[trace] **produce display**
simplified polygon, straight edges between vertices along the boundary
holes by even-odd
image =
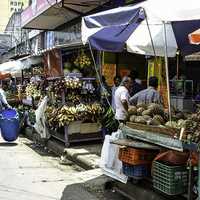
[[[147,105],[143,104],[141,104],[137,106],[130,106],[128,111],[129,115],[129,121],[132,122],[144,124],[153,125],[164,125],[167,120],[167,117],[164,111],[163,107],[157,104],[152,103],[152,104]]]
[[[163,106],[153,103],[148,105],[143,104],[135,106],[130,106],[128,111],[129,115],[129,121],[131,122],[149,125],[158,126],[163,127],[163,128],[167,127],[179,130],[180,133],[181,129],[183,129],[184,134],[182,140],[184,140],[188,142],[193,142],[197,143],[200,142],[200,109],[195,113],[191,114],[187,114],[187,115],[180,112],[173,113],[172,117],[172,121],[169,121],[169,119],[168,114],[164,112]]]
[[[42,75],[44,74],[44,69],[41,67],[34,67],[33,70],[33,74]]]
[[[87,104],[89,105],[81,104],[74,106],[69,106],[65,105],[60,108],[48,107],[46,110],[46,116],[49,126],[54,126],[57,124],[61,127],[67,125],[71,122],[75,121],[92,122],[97,122],[99,118],[103,112],[102,106],[98,103],[95,103],[91,104]]]
[[[41,90],[36,87],[38,86],[34,85],[36,84],[30,83],[28,84],[27,85],[25,90],[26,92],[26,96],[29,97],[33,97],[34,98],[42,96],[41,95]]]
[[[91,65],[91,61],[90,57],[89,57],[85,54],[83,50],[82,49],[80,55],[78,55],[74,62],[74,65],[81,68],[87,67]]]
[[[69,89],[77,89],[82,88],[82,83],[80,79],[75,77],[74,78],[68,77],[66,77],[65,80],[64,86]]]

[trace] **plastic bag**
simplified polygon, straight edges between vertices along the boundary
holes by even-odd
[[[115,139],[119,139],[121,135],[121,130],[117,130],[119,131],[112,133],[112,135],[106,135],[105,138],[101,153],[100,166],[100,167],[103,171],[104,174],[115,179],[124,183],[126,183],[128,178],[127,176],[122,173],[122,163],[118,158],[119,151],[119,147],[116,145],[110,143],[110,141]]]
[[[48,99],[46,95],[40,104],[38,108],[35,112],[36,118],[36,123],[34,125],[35,130],[39,133],[42,139],[47,139],[51,136],[50,135],[47,128],[45,124],[46,121],[45,116],[45,112],[47,105],[47,103]]]

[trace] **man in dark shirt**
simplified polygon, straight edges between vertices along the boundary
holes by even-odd
[[[149,78],[149,86],[148,88],[141,91],[136,94],[132,97],[131,96],[130,101],[129,99],[130,104],[137,105],[142,103],[146,104],[155,103],[159,104],[163,104],[163,102],[162,98],[160,94],[157,90],[158,84],[158,78],[154,76],[153,76]]]
[[[136,70],[132,70],[130,74],[130,76],[132,79],[132,86],[130,90],[130,96],[133,96],[140,91],[144,89],[143,88],[141,84],[140,82],[139,84],[138,73]]]

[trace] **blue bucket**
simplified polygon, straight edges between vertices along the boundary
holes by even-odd
[[[7,110],[3,110],[0,115],[0,123],[1,133],[4,140],[10,142],[15,141],[18,137],[19,132],[20,128],[19,121],[18,113],[13,109],[5,109]]]
[[[9,119],[18,118],[18,114],[16,110],[14,109],[6,109],[1,111],[1,115],[0,118],[4,118]]]

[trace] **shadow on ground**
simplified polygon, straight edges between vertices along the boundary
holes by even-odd
[[[119,183],[110,179],[106,181],[106,179],[104,175],[103,175],[89,181],[83,182],[85,183],[80,183],[67,186],[66,187],[63,192],[62,196],[60,200],[81,200],[85,199],[90,200],[148,200],[174,200],[172,199],[181,200],[185,200],[187,199],[181,196],[171,196],[173,197],[163,195],[163,194],[156,192],[153,188],[151,183],[144,181],[135,184],[131,182],[130,181],[126,184]]]
[[[0,147],[14,147],[18,145],[18,143],[12,142],[1,142],[0,145]]]

